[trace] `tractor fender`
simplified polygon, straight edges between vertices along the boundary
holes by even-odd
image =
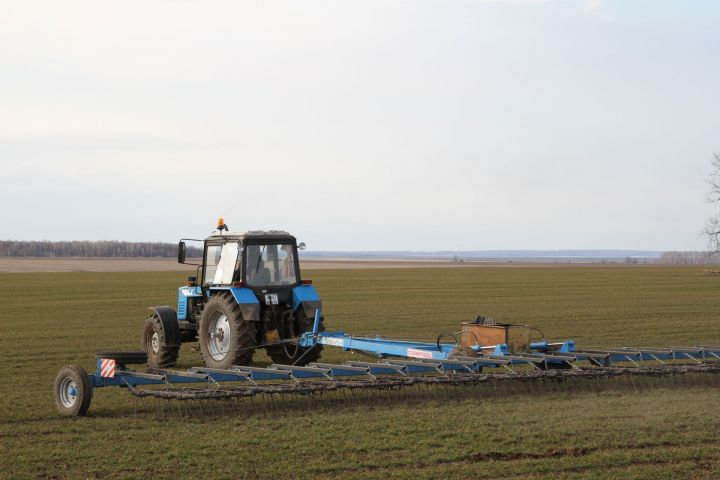
[[[166,306],[155,306],[149,308],[157,315],[160,320],[160,324],[163,330],[166,345],[171,346],[177,346],[181,344],[179,326],[176,312],[172,307]]]
[[[298,308],[303,308],[306,318],[314,318],[316,310],[321,308],[321,300],[315,289],[312,285],[299,285],[293,289],[293,311],[297,311]]]
[[[229,289],[239,307],[245,321],[260,321],[260,303],[252,290],[248,288],[238,287],[233,287]]]

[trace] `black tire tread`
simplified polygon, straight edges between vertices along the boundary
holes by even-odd
[[[53,391],[55,402],[60,414],[64,416],[84,416],[89,408],[93,392],[87,372],[81,367],[77,365],[68,365],[60,369],[55,379]],[[59,392],[62,380],[67,377],[70,377],[74,379],[78,389],[79,398],[71,408],[64,407],[60,398]]]
[[[200,350],[205,366],[219,368],[228,368],[233,365],[249,365],[252,360],[256,343],[256,327],[254,322],[245,320],[238,304],[230,293],[218,293],[213,296],[204,307],[198,332],[198,337],[200,345]],[[224,361],[218,362],[212,358],[207,347],[207,324],[210,315],[219,310],[226,314],[231,325],[233,338],[235,339],[235,352],[229,352]]]
[[[179,356],[180,342],[178,341],[179,333],[178,328],[172,328],[172,322],[166,322],[170,325],[164,325],[159,315],[154,311],[145,321],[141,337],[141,346],[146,353],[146,362],[150,368],[161,368],[175,365]],[[160,337],[160,348],[157,354],[152,353],[150,345],[148,343],[148,330],[157,331]]]

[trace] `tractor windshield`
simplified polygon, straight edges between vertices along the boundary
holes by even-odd
[[[297,283],[297,276],[295,266],[294,244],[290,243],[274,243],[272,244],[251,244],[247,246],[246,281],[249,286],[259,287],[281,285],[293,285]]]

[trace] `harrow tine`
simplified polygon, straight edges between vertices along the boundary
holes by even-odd
[[[272,369],[290,372],[294,378],[311,378],[324,377],[328,378],[331,377],[331,370],[326,368],[320,368],[313,366],[309,366],[305,367],[285,365],[273,364],[268,368]]]
[[[405,361],[388,361],[393,364],[399,363],[417,366],[423,369],[431,367],[441,372],[472,372],[477,370],[477,359],[469,358],[468,359],[452,358],[453,359],[441,360],[427,360]]]
[[[638,349],[641,353],[641,354],[649,356],[650,358],[664,364],[664,360],[677,359],[678,353],[683,354],[680,356],[686,357],[693,354],[698,355],[703,354],[702,350],[684,347],[685,348],[642,348]]]
[[[544,354],[511,354],[509,355],[489,355],[488,358],[495,360],[499,360],[504,359],[509,360],[509,363],[516,364],[533,364],[542,362],[548,359]]]
[[[578,371],[582,371],[582,368],[575,362],[566,362],[571,368],[573,370]]]
[[[631,363],[637,367],[638,365],[639,367],[639,363],[634,360],[631,356],[627,355],[624,357]],[[641,358],[642,360],[642,355]]]
[[[409,373],[441,372],[441,362],[425,361],[415,361],[393,360],[387,360],[383,363],[390,365],[396,365],[404,367],[405,371]]]
[[[502,367],[506,370],[510,372],[512,374],[517,374],[517,372],[512,368],[512,364],[508,362],[509,363],[502,364]]]
[[[180,371],[176,370],[164,369],[154,368],[156,369],[151,369],[151,373],[152,373],[164,376],[166,381],[172,383],[174,380],[186,378],[192,379],[196,379],[200,381],[206,381],[210,378],[208,374],[204,373],[200,373],[189,371]]]
[[[648,353],[651,357],[660,363],[663,364],[665,363],[662,359],[658,358],[655,354],[651,353]]]
[[[682,353],[698,354],[698,355],[703,353],[704,351],[703,347],[700,346],[696,347],[687,347],[677,346],[673,346],[669,348],[675,352]]]
[[[588,360],[593,359],[599,361],[603,361],[609,358],[611,354],[602,352],[587,350],[577,350],[573,353],[575,353],[577,357],[581,357]]]
[[[363,362],[357,361],[347,361],[342,364],[348,366],[367,367],[372,375],[380,375],[395,374],[406,375],[406,372],[402,366],[382,363]]]
[[[241,373],[249,374],[253,380],[284,380],[293,378],[292,372],[284,370],[258,367],[238,366],[233,366],[231,370]]]
[[[715,358],[720,358],[720,346],[710,345],[701,345],[700,347],[703,351],[703,359],[705,354],[709,355]]]
[[[190,370],[191,373],[196,373],[207,374],[210,379],[215,382],[226,381],[242,381],[251,379],[251,375],[233,370],[218,369],[202,367],[192,367]]]
[[[551,352],[544,352],[543,355],[554,360],[561,360],[569,362],[573,362],[578,360],[578,356],[565,353]]]
[[[470,360],[448,359],[450,360],[441,360],[441,369],[445,372],[474,372],[478,370],[477,362]]]
[[[580,351],[583,353],[595,353],[609,355],[627,355],[640,356],[641,352],[636,349],[632,349],[625,347],[626,348],[612,349],[598,349],[600,350],[593,349]]]
[[[451,357],[452,360],[458,360],[471,362],[475,364],[475,367],[479,369],[486,366],[489,367],[497,367],[503,364],[509,364],[510,360],[499,358],[491,360],[487,357],[470,357],[459,356],[455,357]]]
[[[371,375],[370,371],[368,367],[344,365],[321,363],[313,362],[308,364],[308,366],[313,367],[321,368],[329,371],[332,377],[341,376],[364,375]]]
[[[685,356],[690,359],[695,361],[695,362],[699,364],[703,362],[702,361],[688,353],[684,353]]]

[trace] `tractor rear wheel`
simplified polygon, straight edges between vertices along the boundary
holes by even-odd
[[[302,348],[294,344],[284,343],[279,345],[268,347],[267,352],[274,363],[280,364],[304,366],[311,362],[315,362],[320,359],[321,354],[323,347],[319,344],[306,348]],[[314,318],[306,316],[304,309],[301,306],[296,313],[294,331],[290,333],[290,337],[300,335],[313,329]],[[320,332],[325,330],[323,318],[321,315],[320,322]]]
[[[211,368],[227,369],[233,365],[247,365],[251,362],[256,344],[256,328],[255,323],[244,319],[238,305],[231,295],[217,294],[206,303],[201,316],[198,333],[200,349],[205,365]]]
[[[141,344],[143,351],[147,352],[147,363],[150,368],[160,368],[174,365],[179,357],[180,340],[177,329],[168,324],[164,323],[158,313],[154,312],[145,321],[141,339]]]

